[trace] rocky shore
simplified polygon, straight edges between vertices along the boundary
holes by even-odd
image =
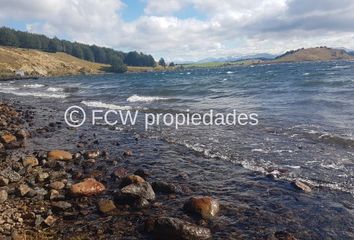
[[[62,127],[60,121],[47,127],[31,132],[27,128],[33,124],[34,114],[31,110],[17,109],[4,103],[0,103],[0,212],[0,233],[1,239],[37,239],[60,238],[90,239],[95,238],[106,239],[110,238],[119,239],[125,236],[138,239],[152,236],[157,239],[211,239],[213,230],[211,227],[213,218],[217,217],[220,208],[218,200],[210,196],[193,196],[192,191],[188,186],[181,186],[161,181],[149,181],[150,175],[145,169],[127,169],[123,167],[117,167],[108,175],[107,170],[97,167],[97,161],[113,161],[106,150],[94,149],[86,149],[84,141],[76,145],[83,150],[75,152],[58,149],[47,151],[29,151],[26,147],[31,141],[31,136],[41,134]],[[178,195],[191,195],[190,199],[186,201],[183,210],[186,215],[186,219],[177,218],[164,212],[163,199],[175,199]],[[95,221],[83,223],[80,217],[95,214]],[[125,150],[122,157],[127,158],[134,154],[131,150]],[[145,211],[154,208],[154,214]],[[75,227],[84,223],[85,227]],[[193,221],[185,220],[189,218]]]

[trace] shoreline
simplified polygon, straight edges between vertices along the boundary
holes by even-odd
[[[176,234],[195,234],[196,231],[203,232],[205,236],[194,239],[222,238],[255,237],[269,239],[278,239],[283,236],[293,239],[302,239],[306,236],[316,239],[316,234],[312,231],[306,234],[293,228],[289,222],[286,229],[272,226],[264,228],[264,224],[276,218],[280,221],[287,222],[288,215],[282,216],[261,209],[269,204],[263,200],[259,203],[254,202],[256,208],[244,208],[240,202],[247,190],[234,192],[242,198],[236,200],[241,206],[236,206],[225,200],[222,192],[215,196],[209,188],[193,180],[204,176],[195,176],[181,169],[175,169],[169,163],[158,160],[159,164],[150,162],[154,159],[163,158],[164,154],[159,151],[171,151],[172,146],[161,147],[161,143],[153,143],[141,135],[128,132],[120,132],[109,138],[110,132],[101,128],[77,130],[68,128],[61,122],[60,111],[42,106],[23,106],[18,99],[9,103],[22,113],[18,120],[23,126],[16,126],[31,134],[23,141],[24,145],[14,142],[12,148],[3,150],[9,156],[1,159],[0,173],[10,166],[12,173],[20,179],[0,188],[6,190],[8,197],[4,204],[0,205],[7,213],[16,211],[19,217],[10,223],[5,222],[6,226],[12,226],[11,230],[5,231],[6,236],[23,234],[25,230],[32,236],[64,238],[77,237],[92,239],[98,236],[105,238],[112,237],[121,238],[128,237],[142,239],[149,239],[153,236],[157,238],[166,233],[161,231],[161,226],[173,230],[191,227],[194,231],[185,233],[178,230]],[[331,190],[315,187],[312,192],[305,185],[297,184],[299,190],[288,182],[281,180],[273,180],[273,176],[263,176],[257,172],[249,173],[245,170],[239,170],[247,173],[236,177],[240,179],[256,178],[259,187],[248,189],[262,195],[266,187],[274,197],[280,192],[285,196],[309,203],[314,196],[337,194]],[[143,181],[151,186],[155,196],[154,200],[141,201],[130,195],[128,199],[121,198],[124,181],[137,181],[140,185]],[[199,196],[210,197],[217,202],[220,209],[215,217],[206,217],[211,205],[202,214],[184,207],[191,198]],[[87,178],[93,178],[103,185],[105,190],[98,190],[102,187],[99,183],[95,188],[98,192],[86,195],[76,196],[72,195],[72,186]],[[53,149],[65,150],[71,154],[72,160],[49,160],[48,155]],[[230,223],[228,219],[235,216],[254,229],[249,234],[246,229],[240,230],[238,224]],[[23,160],[29,155],[35,157],[39,163],[25,168]],[[219,167],[205,165],[196,169],[207,173]],[[200,157],[209,164],[223,164]],[[10,128],[10,132],[16,136],[16,131]],[[24,201],[23,205],[18,205],[18,201]],[[21,191],[29,191],[22,196]],[[237,235],[231,234],[236,231],[240,231]],[[169,177],[162,173],[168,171]],[[24,183],[28,186],[20,188]],[[246,202],[252,201],[245,197]],[[22,210],[25,204],[26,212]],[[153,197],[146,196],[149,200]]]

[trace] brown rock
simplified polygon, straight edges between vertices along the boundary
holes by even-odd
[[[50,215],[48,216],[47,217],[44,221],[45,224],[49,226],[52,226],[57,220],[57,218],[53,216]]]
[[[61,181],[54,181],[56,182],[52,182],[50,185],[51,188],[55,190],[60,190],[64,188],[65,186],[65,184]]]
[[[4,203],[7,199],[8,198],[8,194],[6,190],[0,190],[0,204]]]
[[[30,166],[35,167],[33,166],[38,166],[39,164],[38,159],[36,157],[32,156],[28,156],[24,158],[23,161],[23,166],[25,167]]]
[[[124,178],[128,174],[128,170],[127,170],[124,168],[120,168],[122,167],[118,168],[114,170],[112,175],[117,178],[120,179]]]
[[[26,130],[25,129],[21,129],[17,131],[15,135],[17,138],[21,139],[25,139],[29,137],[30,137],[30,133]]]
[[[0,141],[5,144],[9,144],[16,141],[18,139],[15,136],[9,133],[4,133],[2,136],[1,134]]]
[[[8,179],[1,176],[0,177],[0,187],[7,186],[9,184],[9,180]]]
[[[218,200],[208,197],[201,196],[199,197],[193,197],[188,200],[184,205],[184,210],[188,212],[193,213],[199,214],[202,218],[207,219],[209,219],[215,216],[219,211],[219,204]]]
[[[298,180],[297,180],[293,182],[292,181],[293,186],[298,189],[308,193],[312,191],[310,187],[306,184]]]
[[[94,150],[90,151],[87,151],[84,155],[86,159],[94,159],[100,156],[100,151],[98,150]]]
[[[113,201],[108,199],[101,199],[101,201],[100,199],[98,203],[98,207],[100,211],[100,212],[104,213],[104,214],[112,211],[116,209],[116,207]]]
[[[85,196],[89,196],[98,194],[104,191],[105,190],[105,186],[101,183],[97,181],[93,178],[88,178],[83,181],[79,183],[75,184],[71,186],[71,193],[74,195]]]
[[[60,160],[65,161],[72,160],[72,154],[69,152],[62,150],[53,150],[48,153],[48,159],[51,160]]]
[[[18,188],[18,190],[21,196],[25,196],[27,194],[32,190],[27,184],[21,184]]]
[[[123,179],[121,184],[120,187],[124,187],[131,184],[142,183],[146,182],[145,181],[143,178],[137,175],[130,175],[124,178]]]

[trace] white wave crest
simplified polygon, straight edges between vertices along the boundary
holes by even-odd
[[[55,87],[50,87],[46,90],[52,92],[62,92],[65,90],[63,88]]]
[[[42,84],[24,84],[23,87],[28,88],[40,88],[46,86]]]
[[[113,104],[104,103],[99,101],[82,101],[81,103],[89,107],[103,108],[115,110],[130,110],[133,109],[129,106],[121,106]]]
[[[141,96],[134,94],[136,95],[133,95],[128,98],[127,99],[128,102],[151,102],[156,101],[167,100],[169,99],[164,97],[148,96]]]

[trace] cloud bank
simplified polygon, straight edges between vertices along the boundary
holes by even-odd
[[[231,0],[142,0],[143,14],[131,21],[125,21],[122,15],[129,5],[129,1],[115,0],[0,0],[0,24],[12,21],[16,21],[25,23],[29,31],[62,37],[72,40],[111,47],[121,50],[136,50],[154,54],[156,58],[162,56],[172,60],[195,60],[210,57],[237,56],[241,55],[268,52],[273,53],[279,53],[289,49],[325,45],[333,47],[341,47],[354,48],[354,34],[353,30],[354,14],[354,0],[255,0],[251,1]],[[187,17],[180,17],[180,13],[190,9],[194,11],[194,15]]]

